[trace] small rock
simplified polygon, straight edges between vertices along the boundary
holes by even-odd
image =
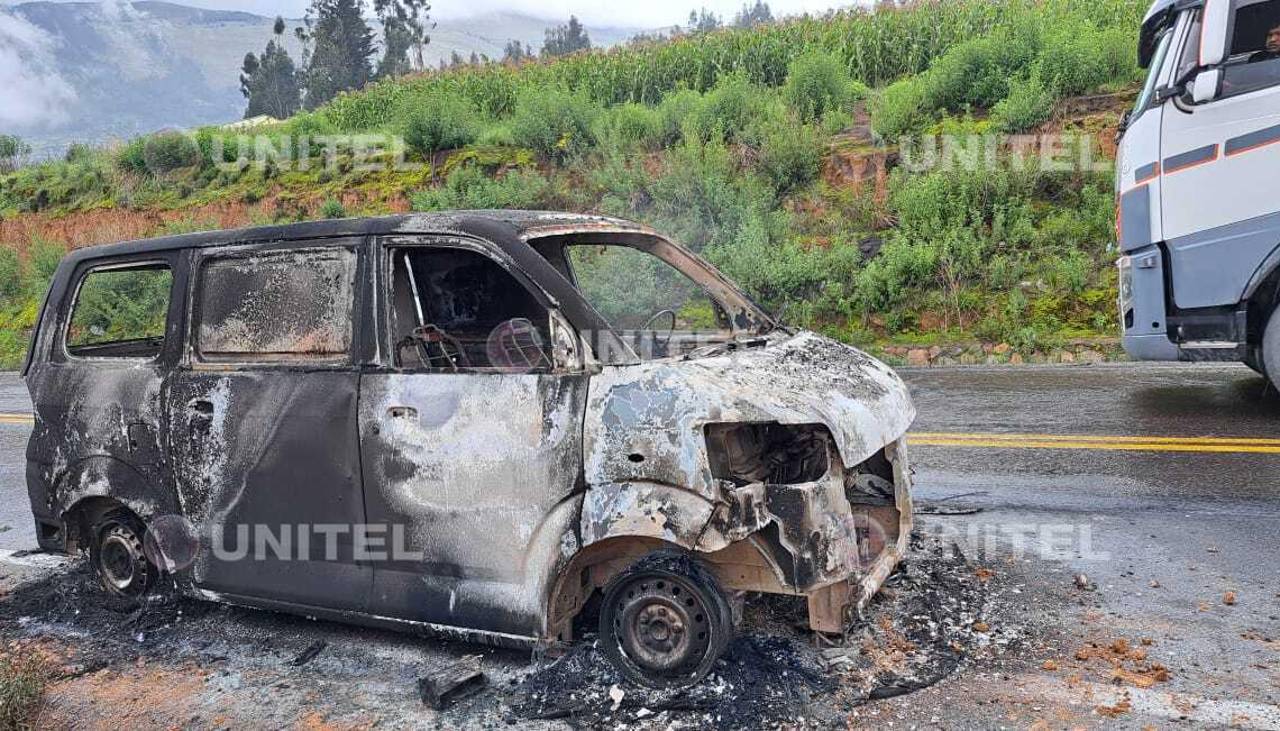
[[[1227,591],[1223,597],[1223,604],[1230,606],[1234,606],[1237,602],[1237,597],[1235,592],[1231,591]]]
[[[1025,363],[1023,356],[1019,353],[1013,353],[1008,360],[1011,365],[1021,365]]]
[[[1077,588],[1083,591],[1088,591],[1094,588],[1090,582],[1086,573],[1079,573],[1074,578],[1074,583]]]
[[[1047,671],[1055,671],[1059,668],[1057,664],[1054,660],[1050,659],[1043,662],[1042,668]]]
[[[907,363],[911,366],[924,366],[928,365],[930,360],[928,351],[924,349],[911,349],[907,355]]]
[[[987,623],[980,621],[973,623],[973,630],[980,633],[987,633],[991,630]]]
[[[625,696],[625,692],[617,685],[614,685],[609,688],[608,694],[613,703],[612,704],[611,711],[617,711],[620,706],[622,701]]]

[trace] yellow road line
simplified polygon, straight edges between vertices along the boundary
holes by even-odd
[[[1072,435],[1005,433],[924,432],[911,432],[910,437],[924,439],[1003,441],[1021,442],[1026,441],[1046,442],[1051,441],[1078,442],[1125,443],[1157,444],[1161,443],[1184,444],[1280,446],[1280,439],[1270,438],[1193,436],[1179,437],[1112,435]]]
[[[1025,435],[1015,438],[1003,438],[1008,435],[951,435],[930,433],[926,436],[909,434],[909,444],[916,446],[932,446],[997,449],[1034,449],[1210,453],[1280,454],[1280,442],[1273,440],[1223,440],[1129,437],[1072,437],[1068,435],[1054,436],[1044,435],[1040,437]],[[1260,441],[1265,443],[1250,443]]]

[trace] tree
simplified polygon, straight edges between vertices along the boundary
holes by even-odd
[[[512,39],[504,46],[503,63],[519,64],[534,57],[531,47],[527,44],[522,45],[520,41]]]
[[[275,38],[269,40],[260,58],[250,52],[245,56],[240,77],[240,89],[248,102],[243,118],[267,115],[279,119],[284,119],[296,113],[301,106],[301,92],[294,62],[283,45],[282,38],[286,28],[282,17],[278,17],[273,28]]]
[[[689,15],[688,26],[689,33],[704,33],[716,30],[720,28],[722,24],[721,18],[703,7],[699,10],[691,10]]]
[[[768,4],[762,0],[755,0],[754,5],[749,6],[744,3],[743,7],[735,17],[734,22],[734,26],[745,28],[761,24],[773,22],[773,17]]]
[[[423,56],[424,47],[431,41],[426,31],[436,26],[429,21],[430,4],[424,0],[373,0],[374,10],[382,23],[384,32],[383,49],[384,53],[377,70],[378,79],[403,75],[416,68],[424,68],[425,64]]]
[[[0,134],[0,173],[9,173],[16,169],[31,150],[30,146],[17,136]]]
[[[304,18],[305,28],[297,29],[298,36],[304,43],[306,108],[313,109],[330,100],[342,91],[360,89],[370,80],[373,70],[370,62],[374,54],[373,32],[362,16],[363,0],[313,0]]]
[[[590,40],[586,31],[576,17],[571,15],[567,24],[546,30],[544,44],[541,50],[541,55],[545,57],[552,57],[561,56],[591,48]]]

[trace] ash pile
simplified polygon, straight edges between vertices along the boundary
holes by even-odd
[[[682,689],[653,689],[625,682],[588,638],[559,659],[541,662],[505,699],[514,721],[559,720],[585,727],[667,728],[670,724],[727,729],[773,727],[826,727],[843,724],[846,712],[861,704],[918,690],[946,678],[976,654],[1002,650],[1022,636],[1015,622],[1002,623],[1006,630],[992,631],[987,598],[996,579],[994,571],[971,564],[955,545],[916,536],[907,559],[844,638],[819,638],[805,628],[805,599],[774,596],[753,597],[747,604],[737,638],[709,676],[695,687]]]

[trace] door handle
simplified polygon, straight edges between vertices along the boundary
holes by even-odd
[[[418,417],[418,412],[416,408],[407,406],[393,406],[388,408],[387,415],[390,418],[395,418],[416,420]]]

